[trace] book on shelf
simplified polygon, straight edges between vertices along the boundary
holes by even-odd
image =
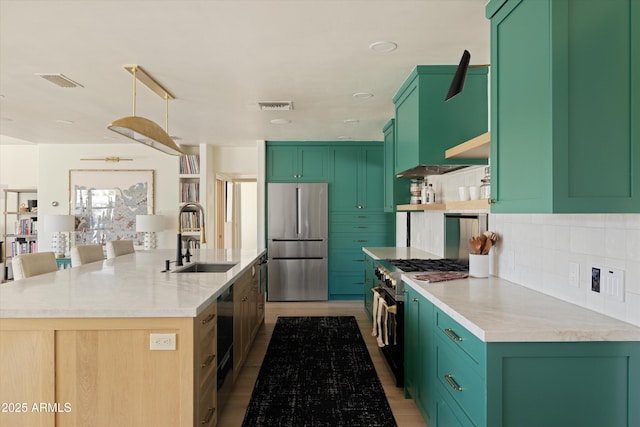
[[[199,174],[199,155],[192,155],[188,154],[180,156],[180,174],[189,175],[195,174]]]
[[[22,219],[18,220],[15,224],[15,235],[37,235],[37,218],[26,218],[28,219]]]
[[[199,202],[199,183],[191,182],[185,182],[181,183],[180,194],[181,195],[180,200],[182,203],[191,202]]]
[[[37,241],[33,240],[28,241],[23,238],[16,238],[15,241],[11,242],[11,257],[17,256],[17,255],[29,253],[33,253],[37,252]]]
[[[181,226],[182,230],[187,231],[196,231],[200,229],[200,217],[199,212],[183,212],[180,218]]]

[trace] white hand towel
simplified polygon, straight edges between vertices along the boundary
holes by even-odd
[[[377,315],[379,303],[380,295],[377,291],[373,290],[372,289],[373,295],[373,314],[372,319],[373,321],[372,336],[378,336],[377,321]]]
[[[379,348],[380,347],[384,347],[383,334],[384,329],[383,328],[383,324],[382,324],[384,312],[386,312],[384,305],[385,303],[383,298],[379,298],[379,303],[377,315],[377,320],[378,330],[379,332],[377,338]]]

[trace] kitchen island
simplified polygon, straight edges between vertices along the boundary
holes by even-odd
[[[433,283],[420,280],[421,273],[406,273],[401,276],[405,291],[405,389],[407,396],[413,398],[429,426],[489,426],[493,427],[574,426],[590,427],[603,426],[631,427],[640,425],[640,409],[636,403],[640,400],[640,327],[592,311],[496,277],[464,279]],[[402,257],[407,248],[365,248],[365,254],[373,258]]]
[[[236,264],[225,273],[187,273],[165,272],[165,260],[175,258],[174,250],[145,251],[0,285],[0,400],[3,406],[0,415],[0,425],[25,426],[141,426],[150,425],[165,426],[216,425],[216,298],[235,283],[247,283],[256,276],[258,259],[264,254],[264,250],[196,250],[191,262]],[[168,349],[150,350],[152,344]],[[150,334],[168,334],[169,342],[163,337]]]

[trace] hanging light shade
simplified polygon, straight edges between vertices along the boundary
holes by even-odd
[[[133,65],[123,67],[133,75],[133,116],[130,116],[115,120],[106,127],[111,130],[124,136],[168,154],[175,155],[180,155],[184,153],[168,134],[168,100],[175,98],[167,91],[139,66]],[[166,129],[164,129],[156,123],[151,120],[136,115],[136,83],[138,79],[157,94],[165,99],[166,105]]]
[[[470,53],[468,50],[464,50],[463,54],[445,99],[447,101],[455,96],[460,93],[463,89],[469,65],[470,59]]]

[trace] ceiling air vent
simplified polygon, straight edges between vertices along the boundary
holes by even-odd
[[[39,76],[60,87],[66,88],[83,87],[82,85],[70,79],[62,74],[35,73],[35,75]]]
[[[282,101],[278,102],[258,102],[258,106],[261,111],[288,111],[293,110],[293,105],[291,101]]]

